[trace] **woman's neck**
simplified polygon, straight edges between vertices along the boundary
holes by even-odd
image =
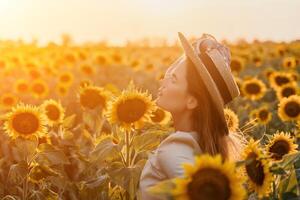
[[[174,127],[176,131],[180,131],[189,132],[194,131],[193,128],[191,117],[190,113],[184,112],[185,113],[176,114],[172,114],[173,121],[174,123]]]

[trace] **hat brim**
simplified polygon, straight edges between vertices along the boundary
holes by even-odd
[[[178,34],[180,41],[186,56],[190,59],[195,66],[207,89],[212,99],[217,110],[221,116],[224,116],[224,103],[220,93],[219,92],[217,88],[217,86],[210,74],[206,68],[203,63],[194,50],[192,46],[181,32],[178,32]]]

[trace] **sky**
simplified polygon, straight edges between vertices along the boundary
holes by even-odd
[[[233,42],[243,38],[249,41],[254,39],[282,41],[290,41],[296,39],[300,39],[300,0],[105,0],[0,0],[0,39],[22,39],[30,42],[33,38],[38,39],[39,43],[45,43],[49,41],[60,41],[61,34],[66,33],[70,34],[76,43],[106,40],[113,44],[120,45],[125,44],[127,40],[137,40],[146,37],[166,38],[170,42],[178,40],[177,33],[180,31],[189,37],[196,36],[200,36],[204,33],[209,33],[213,35],[218,39],[224,39]]]

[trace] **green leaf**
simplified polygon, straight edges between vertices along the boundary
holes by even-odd
[[[65,118],[63,122],[63,124],[64,128],[69,129],[73,127],[75,122],[76,114],[72,114],[74,115],[71,115]]]
[[[297,182],[295,172],[295,170],[291,170],[290,172],[289,170],[288,176],[284,177],[281,177],[281,179],[278,187],[279,189],[280,194],[282,194],[286,192],[291,192],[291,188],[292,190],[296,185],[297,187]]]
[[[70,163],[67,157],[62,150],[58,149],[55,147],[49,144],[45,143],[42,144],[40,144],[39,147],[38,153],[36,159],[37,162],[41,164],[48,165],[69,164],[71,164]]]
[[[21,160],[29,161],[34,155],[36,151],[36,149],[38,145],[38,141],[37,137],[33,136],[30,138],[26,139],[22,137],[17,137],[14,141],[17,149],[14,150],[16,150],[15,153],[17,153],[19,158],[23,159]]]
[[[121,168],[111,171],[108,172],[112,180],[115,184],[119,185],[125,189],[129,194],[132,200],[135,197],[136,193],[136,188],[137,188],[142,168],[140,165],[136,165],[132,167],[125,167]]]
[[[105,160],[110,160],[119,156],[120,149],[119,145],[117,145],[113,143],[111,138],[108,137],[103,139],[97,144],[95,148],[91,153],[91,162],[102,162]]]
[[[148,151],[154,149],[160,142],[158,138],[157,138],[153,132],[146,132],[139,135],[135,136],[134,140],[132,144],[133,144],[133,146],[137,152],[146,151]]]
[[[282,161],[278,162],[278,165],[283,168],[285,168],[289,166],[295,162],[297,162],[297,161],[300,157],[300,152],[296,152],[296,153],[287,154],[283,156]]]
[[[29,170],[28,167],[27,163],[24,161],[20,161],[19,163],[11,165],[9,171],[8,175],[8,179],[9,183],[17,185],[22,183],[23,181],[27,176]]]

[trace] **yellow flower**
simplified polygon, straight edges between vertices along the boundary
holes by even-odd
[[[236,173],[235,163],[227,161],[222,162],[222,158],[220,154],[215,156],[211,156],[208,154],[204,154],[199,156],[195,156],[195,164],[183,163],[184,171],[185,169],[184,177],[179,177],[174,179],[175,187],[171,192],[175,200],[191,200],[198,199],[196,200],[216,199],[220,199],[241,200],[245,197],[246,193],[243,187],[243,181],[245,180]]]
[[[59,80],[59,84],[64,84],[62,85],[70,86],[73,82],[73,78],[74,80],[73,74],[69,72],[65,72],[61,74],[60,73]]]
[[[56,101],[52,99],[50,99],[45,101],[44,101],[41,107],[48,119],[49,125],[52,126],[55,124],[62,123],[64,118],[65,113],[64,109],[61,104],[61,103]]]
[[[290,57],[285,57],[282,62],[284,68],[290,69],[291,68],[295,68],[296,66],[296,61],[295,57],[289,56]]]
[[[239,127],[239,120],[237,115],[232,110],[228,108],[224,108],[224,113],[227,124],[229,131],[236,132]]]
[[[94,66],[92,66],[88,64],[82,64],[80,67],[81,72],[86,75],[91,76],[95,73],[95,71],[93,67]]]
[[[263,197],[264,196],[268,196],[271,190],[271,184],[273,180],[273,177],[270,171],[270,163],[268,159],[267,158],[263,158],[263,151],[259,146],[259,141],[254,141],[252,137],[248,144],[244,149],[242,153],[242,157],[246,162],[246,163],[243,169],[248,178],[249,189],[252,191],[253,190],[258,194],[259,198]]]
[[[5,117],[4,129],[7,134],[13,138],[15,138],[19,136],[26,138],[28,138],[33,135],[36,135],[37,137],[41,137],[45,135],[47,131],[47,127],[46,126],[48,122],[46,117],[37,106],[27,105],[21,103],[12,108],[12,111],[6,114]]]
[[[276,71],[272,73],[269,77],[269,81],[272,88],[276,89],[286,84],[293,82],[294,80],[293,76],[289,73],[284,72],[280,71]]]
[[[79,98],[80,103],[83,108],[91,109],[95,109],[96,107],[100,107],[100,108],[105,110],[107,106],[107,103],[109,99],[109,92],[104,89],[103,88],[91,85],[85,85],[82,87],[80,87]]]
[[[67,95],[69,90],[68,86],[62,85],[63,84],[58,84],[56,87],[56,92],[61,96],[66,96]]]
[[[281,87],[277,88],[276,91],[277,98],[280,100],[284,97],[288,97],[292,95],[295,95],[299,94],[299,87],[298,87],[296,82],[292,82],[287,84],[286,84]]]
[[[158,107],[157,108],[153,113],[153,117],[152,115],[151,120],[154,123],[160,123],[158,124],[164,125],[168,124],[171,120],[171,114],[168,112]]]
[[[145,121],[149,121],[152,113],[155,109],[155,105],[152,100],[152,96],[146,92],[142,92],[136,89],[132,81],[126,90],[123,90],[121,94],[117,97],[116,97],[109,103],[109,107],[106,114],[108,119],[111,124],[115,123],[125,130],[129,131],[133,128],[139,129],[143,126]]]
[[[276,161],[281,160],[284,155],[297,152],[297,149],[298,145],[294,143],[294,138],[291,137],[289,133],[280,132],[273,135],[272,140],[271,138],[266,146],[267,152],[270,154],[271,158],[275,160]]]
[[[29,82],[23,79],[18,79],[15,84],[14,87],[16,92],[19,93],[24,93],[28,92],[30,87],[28,83]]]
[[[11,107],[16,105],[18,100],[18,97],[14,95],[11,93],[5,93],[1,95],[0,99],[0,103],[1,107],[6,108],[11,108]]]
[[[245,62],[242,58],[238,57],[234,57],[231,59],[231,63],[230,65],[232,72],[236,73],[237,74],[243,70],[245,66]]]
[[[48,86],[45,81],[44,81],[40,79],[36,79],[38,80],[34,80],[31,86],[31,90],[33,94],[36,98],[43,98],[47,96],[49,92],[49,90]]]
[[[279,103],[278,114],[282,121],[290,121],[299,120],[300,118],[300,96],[298,95],[290,95],[292,96],[282,98]]]
[[[251,100],[258,100],[262,98],[265,94],[267,89],[266,88],[265,84],[260,80],[254,77],[247,79],[242,83],[242,88],[241,88],[243,92],[242,93],[245,97]]]
[[[263,125],[267,124],[271,121],[272,117],[272,113],[269,110],[268,106],[266,105],[262,106],[261,107],[250,112],[250,116],[254,119],[256,119],[259,124],[263,124]]]

